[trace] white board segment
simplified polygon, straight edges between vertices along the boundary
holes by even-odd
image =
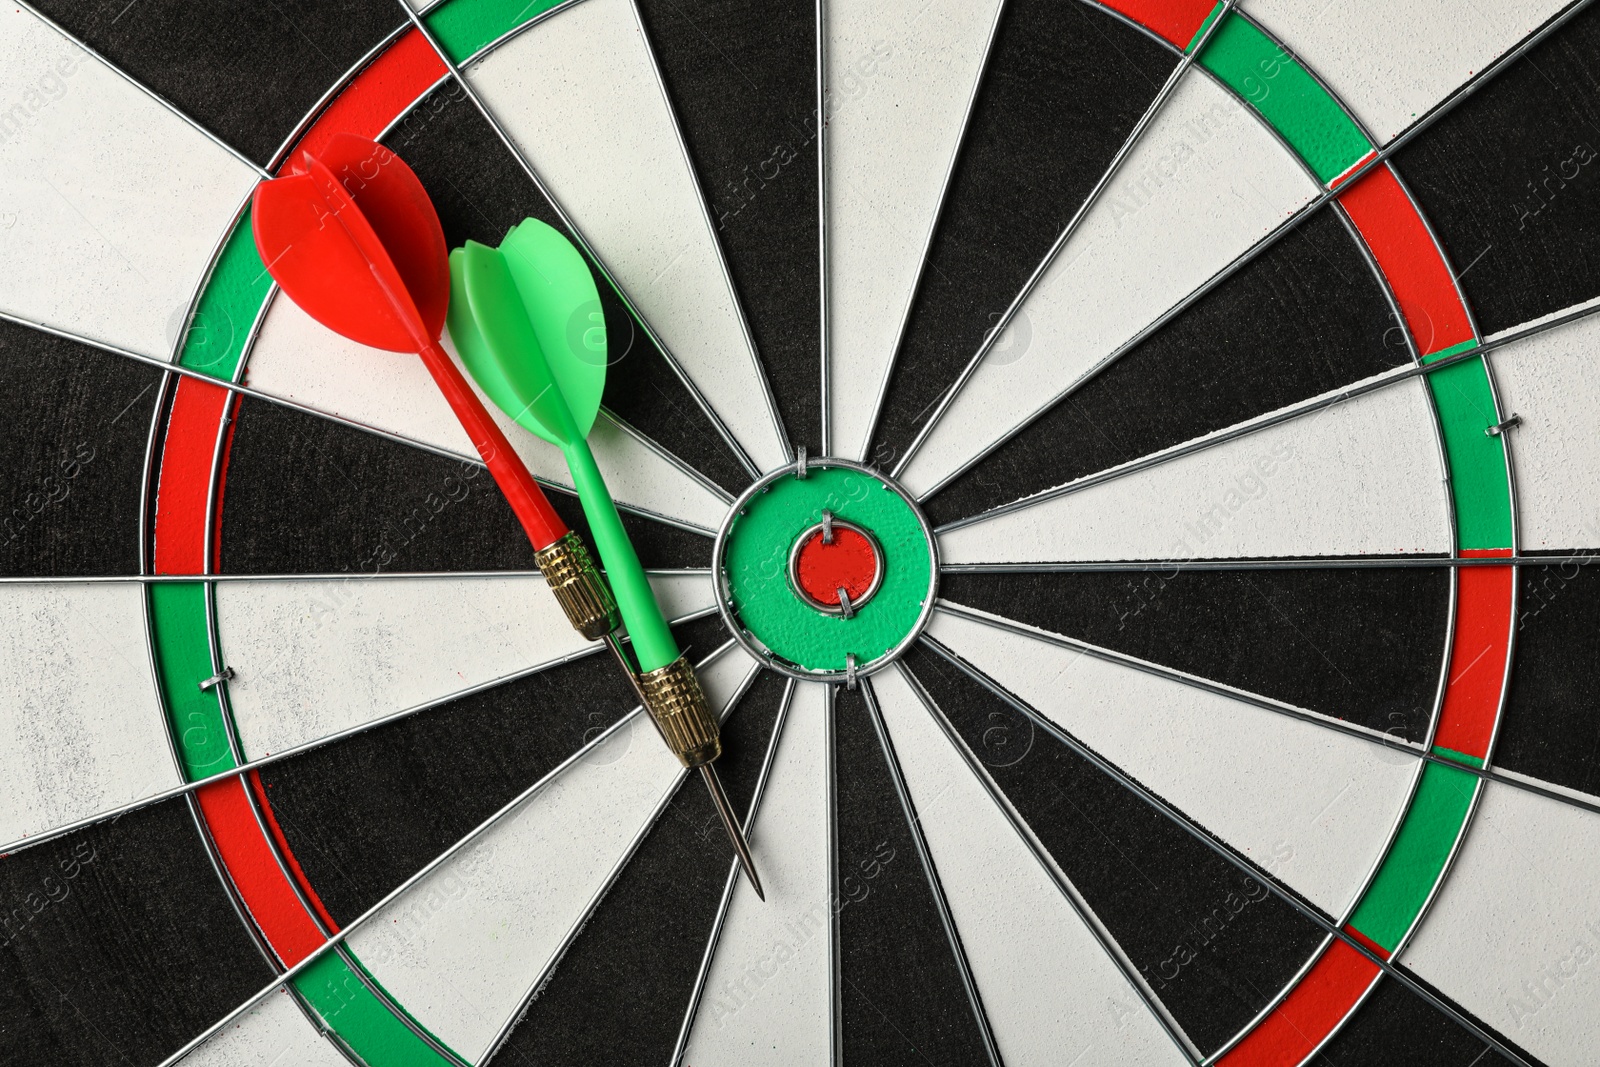
[[[693,172],[631,0],[584,0],[529,28],[465,70],[467,78],[626,293],[760,469],[770,470],[787,462],[786,450],[769,411],[764,384]]]
[[[1524,550],[1600,548],[1600,432],[1595,412],[1600,411],[1600,383],[1593,371],[1595,353],[1600,350],[1600,315],[1593,314],[1495,350],[1489,356],[1504,411],[1521,416],[1521,422],[1506,436],[1516,480],[1518,530]]]
[[[26,10],[11,5],[0,10],[0,311],[159,359],[170,359],[192,296],[209,265],[209,259],[258,177],[253,169]]]
[[[369,348],[339,336],[313,320],[288,299],[274,299],[249,356],[246,381],[253,389],[476,461],[477,451],[418,356]],[[620,503],[715,531],[727,505],[706,485],[665,460],[601,413],[588,440],[614,497]],[[532,473],[543,481],[568,486],[573,484],[558,449],[519,427],[479,391],[480,399]],[[459,366],[460,361],[446,331],[442,344]]]
[[[829,768],[824,687],[816,684],[797,685],[750,841],[768,898],[762,903],[744,879],[737,883],[688,1039],[683,1063],[699,1067],[786,1067],[797,1064],[828,1064],[831,1057],[831,924],[827,793]]]
[[[236,673],[228,689],[246,757],[257,759],[558,660],[594,647],[574,630],[539,576],[502,578],[351,579],[336,581],[260,581],[216,583],[218,627],[224,660]],[[710,607],[715,600],[709,575],[673,575],[651,578],[669,619]]]
[[[1042,1067],[1070,1063],[1085,1067],[1136,1067],[1187,1062],[1092,933],[952,745],[898,670],[877,673],[871,681],[1002,1060],[1009,1067]]]
[[[126,804],[180,784],[147,649],[143,589],[136,583],[70,584],[0,585],[0,751],[0,841],[12,841]]]
[[[830,390],[831,454],[863,459],[874,407],[918,278],[950,165],[962,133],[1001,3],[993,0],[832,0],[824,5],[828,108],[826,137],[829,361],[834,388]]]
[[[985,360],[961,390],[900,478],[913,493],[925,492],[1040,409],[1315,196],[1319,190],[1294,159],[1243,103],[1198,71],[1190,71],[1175,90],[1117,174],[1017,312],[1019,323],[1025,315],[1032,343],[1019,357],[1009,349],[1004,361]]]
[[[349,1062],[328,1039],[319,1034],[305,1014],[292,1000],[290,993],[281,989],[209,1039],[181,1061],[184,1067],[349,1067]]]
[[[1368,128],[1382,146],[1562,8],[1568,0],[1498,0],[1491,4],[1442,0],[1331,0],[1325,3],[1302,0],[1246,0],[1240,5],[1310,67]]]
[[[1353,905],[1407,803],[1418,762],[1416,757],[1199,688],[939,611],[928,632],[1002,686],[1330,914],[1342,915]]]
[[[1593,1063],[1600,1040],[1600,888],[1595,880],[1596,857],[1600,857],[1600,815],[1511,786],[1487,782],[1474,819],[1443,888],[1403,958],[1403,963],[1486,1023],[1552,1067],[1573,1067]]]
[[[1277,557],[1448,552],[1450,533],[1448,505],[1432,418],[1422,384],[1406,381],[1169,461],[1012,510],[940,535],[941,559],[948,563]]]
[[[578,926],[630,846],[685,773],[651,726],[638,712],[615,734],[562,772],[524,804],[405,893],[350,937],[350,948],[390,994],[444,1042],[473,1063],[485,1055],[498,1032],[520,1012],[533,987]],[[736,648],[699,672],[713,709],[725,707],[755,663]]]

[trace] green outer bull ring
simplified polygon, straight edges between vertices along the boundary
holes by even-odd
[[[913,499],[894,481],[864,464],[831,457],[808,460],[803,451],[795,463],[769,473],[747,489],[730,508],[717,533],[713,551],[714,587],[719,614],[737,639],[760,663],[801,681],[849,683],[892,664],[923,631],[936,603],[939,561],[933,531]],[[788,579],[789,562],[796,541],[819,524],[823,510],[867,532],[881,553],[879,584],[873,597],[849,618],[825,611],[799,596]]]

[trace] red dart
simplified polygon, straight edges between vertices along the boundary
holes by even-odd
[[[547,584],[576,629],[590,640],[604,639],[657,725],[672,723],[661,734],[717,745],[717,727],[692,668],[682,656],[639,677],[616,636],[621,619],[611,590],[599,576],[585,546],[568,530],[452,360],[439,345],[452,290],[447,248],[439,219],[419,179],[397,155],[375,142],[347,133],[334,136],[318,153],[300,152],[287,175],[259,184],[253,196],[253,230],[259,254],[274,279],[298,306],[331,330],[366,346],[420,355],[524,527]],[[758,896],[765,898],[747,844],[709,760],[698,763],[729,836]],[[679,748],[672,749],[687,766],[692,766]]]
[[[300,152],[287,175],[261,183],[254,192],[252,218],[257,250],[275,281],[300,308],[333,331],[369,347],[419,354],[509,502],[536,551],[548,550],[570,532],[439,342],[451,291],[447,247],[437,214],[418,178],[399,156],[378,143],[345,132],[332,138],[317,155]]]

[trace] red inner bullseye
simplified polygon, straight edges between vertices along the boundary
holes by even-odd
[[[813,533],[801,547],[795,563],[796,580],[802,591],[816,602],[831,607],[840,606],[839,589],[843,588],[854,604],[865,598],[876,582],[878,564],[873,547],[867,538],[855,530],[840,526],[834,526],[832,543],[825,543],[820,529]]]

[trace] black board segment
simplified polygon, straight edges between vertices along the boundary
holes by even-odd
[[[469,240],[497,246],[511,228],[530,216],[573,236],[550,203],[453,78],[431,92],[383,138],[386,146],[400,155],[419,177],[439,213],[448,246],[455,249]],[[602,406],[705,477],[735,495],[750,483],[749,477],[676,372],[590,259],[597,284],[607,338],[608,371]]]
[[[1014,0],[1006,5],[951,180],[888,388],[868,462],[891,471],[924,421],[972,357],[1080,207],[1176,65],[1176,55],[1141,32],[1091,5],[1050,0]]]
[[[1215,1051],[1253,1018],[1314,954],[1324,937],[1320,928],[1270,891],[1261,877],[1249,876],[1047,732],[1036,729],[1032,746],[1019,760],[984,762],[986,770],[1185,1032],[1204,1053]],[[922,644],[907,653],[904,663],[972,753],[980,753],[997,716],[1015,718],[1015,709],[967,673]]]
[[[1355,240],[1333,208],[1326,207],[1091,380],[922,504],[935,526],[957,520],[1194,439],[1410,362],[1410,357],[1381,286]]]
[[[407,20],[395,0],[272,0],[208,0],[204,4],[172,0],[38,0],[34,6],[97,52],[256,163],[265,166],[312,108],[353,66]]]
[[[535,569],[533,548],[486,469],[479,464],[445,457],[269,402],[247,397],[238,406],[223,498],[219,568],[222,572],[266,574]],[[709,567],[711,539],[623,510],[623,521],[644,565],[650,568]],[[568,525],[593,544],[577,498],[566,492],[548,489],[549,500]]]
[[[839,883],[836,924],[840,975],[844,1064],[960,1067],[988,1062],[984,1039],[927,872],[923,864],[863,692],[836,687],[834,702],[834,761],[837,804],[835,860]]]
[[[7,472],[0,496],[0,574],[11,576],[120,575],[139,573],[140,497],[148,435],[163,372],[85,345],[0,319],[0,434],[0,470]]]
[[[942,576],[940,594],[948,601],[1357,724],[1413,742],[1424,741],[1437,694],[1449,607],[1449,571],[1445,568],[1356,568],[1335,570],[1175,571],[1122,573],[958,574]]]
[[[159,1063],[272,980],[273,972],[241,922],[209,858],[186,799],[179,797],[5,857],[0,864],[0,962],[0,1061],[8,1065],[66,1067]]]
[[[817,138],[817,0],[773,0],[755,5],[745,0],[705,0],[691,5],[669,0],[640,0],[639,8],[769,382],[790,440],[820,455],[821,395],[819,206]]]
[[[1443,244],[1483,334],[1489,335],[1600,296],[1600,51],[1600,9],[1590,6],[1453,108],[1396,156],[1397,167]]]
[[[1595,634],[1600,631],[1600,565],[1567,563],[1521,567],[1514,660],[1507,700],[1494,753],[1494,762],[1503,768],[1592,795],[1600,795],[1600,718],[1594,711],[1600,704],[1600,675],[1595,670]]]
[[[1395,978],[1385,976],[1337,1034],[1313,1058],[1307,1067],[1385,1067],[1402,1063],[1410,1067],[1502,1067],[1513,1062]],[[1407,970],[1406,975],[1468,1017],[1472,1016]],[[1497,1033],[1496,1038],[1523,1056],[1529,1065],[1541,1063]],[[1494,1034],[1480,1019],[1473,1022]]]
[[[600,653],[457,700],[262,769],[261,777],[278,822],[309,881],[337,922],[345,925],[625,715],[638,701],[613,660]],[[714,616],[675,627],[674,636],[693,658],[702,658],[727,638],[719,618]],[[649,722],[635,721],[607,745],[661,744]]]
[[[686,779],[559,964],[553,976],[510,1035],[499,1061],[514,1064],[669,1064],[715,922],[733,854],[705,789],[695,774]],[[736,812],[747,813],[779,714],[787,680],[765,671],[745,694],[722,729],[724,752],[716,765]]]

